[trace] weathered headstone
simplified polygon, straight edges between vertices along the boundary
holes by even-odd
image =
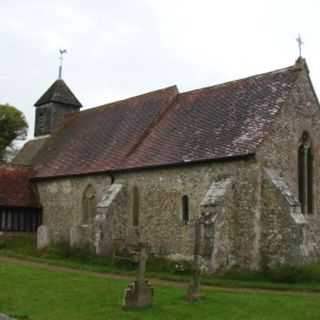
[[[38,227],[37,232],[37,248],[38,250],[42,250],[48,248],[50,244],[50,240],[49,231],[48,227],[46,225],[42,225]]]
[[[195,236],[194,253],[193,257],[192,276],[191,283],[188,288],[187,295],[187,299],[192,302],[195,301],[199,300],[201,298],[200,289],[200,253],[201,231],[201,221],[199,218],[199,220],[195,222]]]
[[[148,256],[146,247],[144,244],[140,244],[139,266],[138,268],[136,281],[130,284],[124,293],[124,298],[122,308],[125,310],[136,309],[140,309],[147,308],[152,306],[153,298],[153,289],[145,278],[145,274],[146,264]]]

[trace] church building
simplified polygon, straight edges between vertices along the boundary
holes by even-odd
[[[37,208],[43,208],[38,230],[38,248],[64,242],[75,248],[86,248],[100,255],[112,255],[139,241],[147,243],[153,255],[176,259],[189,260],[193,254],[195,222],[201,220],[201,253],[203,267],[210,271],[223,270],[235,267],[259,270],[265,266],[298,265],[318,261],[320,253],[320,109],[305,60],[300,57],[293,66],[242,79],[182,93],[174,86],[81,111],[81,104],[62,79],[57,79],[35,104],[35,138],[26,143],[11,165],[12,170],[28,168],[27,181],[37,200]]]

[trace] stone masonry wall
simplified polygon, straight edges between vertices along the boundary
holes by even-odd
[[[222,180],[213,182],[201,203],[201,220],[203,227],[203,249],[202,256],[207,263],[207,268],[210,272],[225,268],[237,263],[236,257],[235,246],[236,235],[234,231],[236,231],[233,225],[234,221],[234,205],[233,182],[231,178],[227,178]]]
[[[124,184],[114,183],[109,188],[104,194],[102,200],[97,205],[97,213],[92,228],[95,253],[99,255],[109,255],[119,248],[117,247],[123,248],[126,244],[124,240],[127,238],[127,221],[128,199],[127,188],[122,185]]]
[[[106,189],[111,185],[111,179],[107,176],[86,176],[88,177],[76,178],[66,178],[37,182],[37,186],[41,203],[43,207],[43,224],[49,226],[50,237],[51,241],[56,243],[61,242],[65,242],[69,243],[70,228],[75,225],[82,225],[82,200],[83,194],[89,184],[93,185],[97,193],[97,199],[101,199]]]
[[[257,244],[259,237],[256,226],[259,222],[259,189],[258,185],[259,167],[254,160],[238,160],[232,161],[173,168],[145,170],[137,172],[123,173],[116,174],[114,183],[122,185],[126,193],[126,201],[117,200],[117,204],[112,206],[113,226],[125,225],[125,230],[120,234],[125,234],[129,239],[132,228],[133,194],[132,190],[134,186],[138,187],[140,202],[139,227],[142,240],[148,242],[151,246],[153,253],[161,255],[180,255],[185,258],[190,258],[193,252],[194,236],[193,220],[200,215],[200,204],[214,181],[219,181],[230,177],[232,181],[232,196],[227,199],[226,232],[220,232],[220,239],[215,239],[216,245],[223,248],[224,241],[229,241],[228,252],[229,260],[223,262],[223,269],[236,265],[254,269],[258,267],[259,251]],[[82,195],[89,183],[97,190],[97,202],[100,202],[110,186],[110,178],[106,175],[84,177],[64,178],[39,182],[38,186],[41,202],[44,208],[44,223],[49,227],[53,243],[62,240],[69,241],[70,227],[81,223],[81,205]],[[189,197],[190,223],[185,225],[182,220],[182,198],[185,194]],[[218,255],[223,255],[221,249]],[[88,241],[94,242],[94,238]]]
[[[308,244],[304,235],[304,230],[306,223],[305,215],[302,215],[300,205],[298,201],[290,191],[284,180],[275,174],[272,170],[266,169],[263,173],[262,198],[262,214],[261,218],[262,226],[262,235],[261,250],[263,265],[265,267],[272,267],[285,264],[298,265],[308,262]]]
[[[316,98],[313,92],[307,70],[302,67],[296,86],[292,89],[291,94],[288,100],[282,108],[276,120],[273,125],[270,133],[261,146],[257,154],[257,158],[262,168],[269,168],[275,171],[278,176],[282,178],[288,186],[294,197],[298,199],[298,155],[299,141],[305,131],[309,133],[312,141],[313,158],[313,180],[314,210],[313,214],[304,214],[307,222],[304,228],[304,233],[310,243],[312,242],[314,248],[320,247],[320,199],[319,195],[320,187],[320,109]],[[313,253],[310,257],[312,261],[320,258],[320,250],[317,255],[313,249]],[[277,205],[273,200],[269,198],[269,207],[271,208]],[[282,241],[284,246],[287,240],[283,237]]]

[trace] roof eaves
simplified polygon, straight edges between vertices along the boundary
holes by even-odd
[[[148,170],[164,168],[171,168],[196,165],[208,163],[219,162],[226,162],[246,160],[250,160],[255,159],[255,152],[245,153],[247,154],[234,155],[226,157],[207,159],[202,159],[191,161],[185,162],[187,161],[182,161],[170,163],[142,166],[121,168],[117,169],[113,169],[97,171],[70,174],[66,175],[40,176],[42,177],[33,176],[30,180],[35,182],[38,181],[57,179],[72,177],[81,177],[91,175],[113,174],[130,172]]]

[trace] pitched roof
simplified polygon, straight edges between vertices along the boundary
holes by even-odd
[[[23,147],[12,161],[13,164],[30,165],[32,165],[33,161],[33,160],[39,152],[41,148],[42,148],[44,144],[49,138],[49,136],[42,136],[35,139],[26,142]]]
[[[33,170],[29,167],[16,165],[2,164],[0,166],[0,206],[13,207],[31,207],[35,208],[40,206],[38,199],[31,185],[30,179],[33,174]]]
[[[175,86],[146,94],[81,112],[77,113],[73,116],[66,119],[65,126],[54,133],[49,141],[44,145],[36,159],[36,176],[40,177],[44,176],[71,175],[81,174],[85,172],[98,172],[116,169],[136,146],[138,142],[146,136],[149,128],[171,104],[177,95],[177,89]]]
[[[57,79],[49,88],[40,98],[35,104],[36,107],[50,102],[55,102],[78,107],[82,107],[81,103],[78,100],[70,89],[65,82],[61,79]]]
[[[176,88],[172,87],[85,111],[79,113],[68,120],[63,128],[55,133],[41,151],[35,162],[36,177],[41,178],[84,174],[108,171],[188,163],[254,154],[258,146],[268,132],[277,113],[297,78],[298,68],[293,66],[287,68],[223,84],[179,94]]]
[[[180,94],[175,104],[161,121],[153,129],[147,139],[144,140],[134,154],[126,160],[124,167],[151,166],[166,164],[174,164],[184,162],[191,162],[248,155],[253,154],[267,133],[277,113],[288,94],[297,77],[297,68],[284,69],[215,86],[187,92]]]

